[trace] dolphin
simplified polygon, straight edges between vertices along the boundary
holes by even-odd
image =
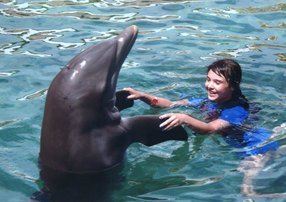
[[[42,191],[33,194],[32,199],[44,201],[48,198],[54,201],[92,201],[96,200],[105,201],[110,195],[106,189],[116,178],[120,178],[119,173],[127,149],[130,144],[137,142],[149,146],[170,140],[186,141],[188,137],[186,132],[181,125],[169,131],[162,131],[159,126],[162,121],[158,115],[144,115],[122,118],[119,111],[133,106],[134,101],[127,99],[129,92],[121,90],[116,92],[117,79],[122,65],[137,38],[138,30],[137,26],[130,26],[120,33],[117,37],[104,41],[85,50],[73,58],[54,78],[47,93],[41,133],[39,161],[40,169],[40,176],[44,183]]]
[[[128,93],[123,91],[116,92],[117,79],[122,65],[137,38],[138,30],[137,26],[134,25],[127,28],[116,37],[92,46],[76,56],[56,75],[49,88],[47,93],[40,140],[40,153],[39,158],[41,167],[46,167],[63,172],[76,173],[88,173],[101,172],[114,167],[122,162],[126,150],[130,144],[137,142],[150,146],[169,140],[177,140],[186,141],[188,137],[186,132],[181,126],[169,131],[162,131],[159,127],[160,121],[158,115],[145,115],[123,118],[120,115],[120,111],[133,105],[132,101],[127,99]]]

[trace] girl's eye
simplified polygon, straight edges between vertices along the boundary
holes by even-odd
[[[218,85],[224,83],[222,81],[218,80],[214,80],[215,84],[217,84]]]

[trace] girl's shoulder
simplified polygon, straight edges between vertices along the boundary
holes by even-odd
[[[230,101],[221,107],[221,111],[220,116],[219,118],[229,122],[236,125],[241,124],[247,119],[249,118],[249,105],[247,100],[243,98],[238,98]]]
[[[223,109],[220,114],[219,118],[221,119],[229,122],[236,125],[241,124],[246,120],[249,116],[248,110],[241,106],[234,106],[234,107]]]

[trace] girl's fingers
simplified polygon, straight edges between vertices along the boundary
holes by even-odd
[[[164,132],[166,130],[171,130],[174,126],[173,127],[173,122],[171,122],[171,123],[167,125],[167,126],[163,128]]]
[[[132,95],[130,95],[126,98],[131,99],[135,99],[136,97],[137,96],[130,94]]]
[[[162,130],[168,130],[172,128],[173,128],[176,123],[175,119],[176,117],[171,114],[166,114],[159,117],[160,119],[169,118],[158,126],[161,128],[165,128]]]
[[[137,91],[136,91],[133,89],[129,87],[125,87],[124,89],[123,87],[123,90],[128,91],[130,95],[126,97],[129,99],[134,99],[132,100],[138,99],[138,95]]]
[[[169,114],[165,114],[160,116],[159,119],[171,118],[170,117],[174,114],[170,113]]]
[[[165,127],[164,128],[163,130],[165,131],[170,130],[177,126],[176,121],[173,121]]]
[[[170,123],[170,121],[172,120],[168,119],[167,120],[160,124],[159,127],[162,128],[163,128]]]

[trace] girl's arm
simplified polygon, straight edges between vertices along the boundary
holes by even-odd
[[[202,134],[208,134],[216,132],[220,130],[229,126],[230,126],[230,123],[221,119],[218,119],[207,123],[194,118],[186,114],[180,113],[168,113],[170,114],[165,114],[161,116],[160,115],[160,119],[167,119],[159,126],[165,130],[169,130],[179,125],[183,124],[191,128],[195,131]],[[130,88],[124,88],[123,90],[129,91],[130,95],[126,98],[130,99],[134,99],[133,100],[139,99],[148,104],[152,106],[164,108],[173,106],[184,105],[190,105],[191,103],[186,99],[181,100],[177,101],[171,101],[167,99],[154,96],[153,95],[138,91],[134,89]]]
[[[189,103],[188,100],[185,100],[173,101],[163,98],[154,96],[150,94],[143,92],[138,91],[132,88],[124,88],[123,90],[127,91],[131,94],[126,98],[130,99],[134,99],[133,100],[139,99],[146,103],[147,104],[156,107],[165,108],[170,107],[176,105],[186,105]]]
[[[168,113],[170,114],[165,114],[161,116],[160,115],[160,119],[166,119],[167,117],[167,120],[163,122],[160,126],[164,130],[169,130],[179,125],[185,124],[187,126],[191,128],[195,131],[202,134],[209,134],[217,132],[221,130],[230,126],[230,123],[221,119],[217,119],[213,121],[207,123],[182,113]]]

